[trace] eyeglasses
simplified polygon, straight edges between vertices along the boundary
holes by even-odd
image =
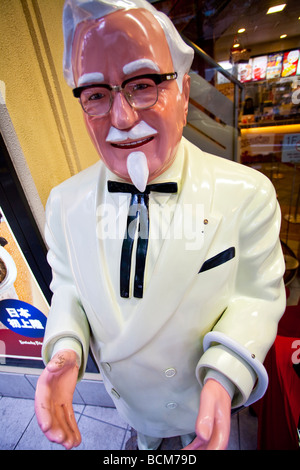
[[[83,86],[73,89],[73,93],[74,97],[79,98],[83,109],[89,116],[102,116],[107,114],[111,109],[113,101],[113,92],[121,92],[131,107],[137,110],[148,109],[155,105],[158,99],[158,85],[165,81],[174,80],[177,78],[177,72],[164,74],[148,74],[127,79],[119,86],[113,86],[106,84],[93,84]]]

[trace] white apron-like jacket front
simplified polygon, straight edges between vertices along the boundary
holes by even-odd
[[[107,180],[115,177],[100,161],[52,190],[47,206],[46,238],[49,248],[48,260],[53,270],[52,290],[53,296],[43,347],[43,359],[48,362],[54,350],[72,347],[81,357],[80,379],[84,372],[90,345],[103,377],[106,388],[120,413],[133,428],[147,435],[161,437],[184,434],[194,431],[201,389],[208,372],[215,371],[234,384],[233,407],[240,406],[248,400],[257,378],[253,368],[235,351],[221,344],[212,344],[203,354],[203,337],[212,330],[219,332],[248,350],[256,360],[263,361],[276,336],[278,322],[285,309],[285,292],[283,283],[284,263],[279,239],[280,213],[274,189],[269,180],[260,173],[241,165],[203,152],[183,138],[175,160],[182,165],[180,188],[169,233],[161,243],[159,254],[145,283],[143,299],[119,299],[119,272],[114,276],[109,268],[110,259],[119,265],[121,240],[112,239],[103,241],[99,235],[99,208],[111,203],[111,196],[107,190]],[[182,217],[175,215],[186,206],[197,216],[203,213],[203,219],[194,221],[201,231],[202,242],[193,244],[190,238],[191,232],[182,229]],[[118,220],[126,221],[128,206]]]

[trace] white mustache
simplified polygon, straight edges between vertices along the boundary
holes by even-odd
[[[145,122],[141,121],[134,127],[128,131],[120,130],[112,126],[111,127],[108,134],[106,138],[106,142],[115,143],[121,142],[125,142],[127,139],[136,140],[142,139],[154,135],[158,132],[150,126]]]

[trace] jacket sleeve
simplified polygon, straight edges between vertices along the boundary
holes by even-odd
[[[46,217],[45,238],[49,249],[47,258],[52,270],[53,277],[50,287],[53,294],[42,350],[43,359],[46,364],[56,351],[63,349],[72,349],[76,352],[80,366],[78,380],[81,379],[84,373],[88,356],[90,333],[88,321],[83,308],[80,302],[68,256],[68,247],[64,231],[64,218],[59,187],[52,190],[47,203],[46,212]]]
[[[269,180],[258,173],[257,177],[258,185],[252,192],[251,197],[246,200],[241,211],[238,246],[238,267],[236,277],[234,294],[231,298],[227,308],[213,329],[220,338],[227,337],[233,346],[229,348],[221,340],[212,343],[202,356],[198,364],[196,372],[199,381],[203,383],[207,373],[210,369],[222,374],[235,385],[235,392],[232,402],[233,407],[241,406],[247,402],[258,377],[250,361],[241,356],[239,352],[239,346],[245,351],[249,351],[249,356],[262,363],[276,336],[278,322],[285,310],[286,300],[283,278],[285,267],[279,236],[281,216],[274,189]]]

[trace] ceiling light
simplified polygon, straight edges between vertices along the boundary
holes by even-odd
[[[286,38],[287,36],[287,34],[282,34],[280,37],[280,39]]]
[[[240,28],[238,31],[238,33],[242,33],[246,31],[245,28]]]
[[[233,48],[237,48],[241,46],[240,45],[239,43],[235,43],[233,46]]]
[[[285,8],[286,4],[279,4],[281,5],[277,5],[272,7],[268,9],[267,14],[270,14],[282,11]]]

